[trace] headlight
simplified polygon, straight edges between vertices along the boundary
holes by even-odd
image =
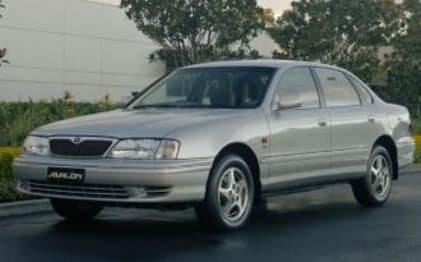
[[[47,155],[49,152],[49,144],[48,139],[44,137],[33,136],[29,136],[25,138],[23,145],[23,152],[28,153],[42,155]]]
[[[114,158],[125,159],[176,159],[178,154],[179,147],[179,143],[175,140],[157,139],[127,139],[119,142],[114,146],[110,153],[110,157]]]

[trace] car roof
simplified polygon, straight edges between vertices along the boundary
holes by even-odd
[[[315,62],[298,61],[290,60],[265,59],[264,59],[259,59],[255,60],[243,60],[225,61],[221,61],[191,65],[183,68],[186,69],[203,68],[226,67],[262,67],[281,68],[295,66],[310,66],[327,67],[329,68],[342,70],[344,69],[333,66]]]

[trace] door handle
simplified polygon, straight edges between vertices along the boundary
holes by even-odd
[[[370,123],[375,123],[376,121],[375,117],[371,116],[369,116],[368,121]]]

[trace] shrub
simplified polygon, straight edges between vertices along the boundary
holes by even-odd
[[[415,119],[414,121],[413,119],[414,126],[414,130],[415,134],[417,134],[421,135],[421,119]]]
[[[13,176],[12,171],[12,163],[14,158],[19,154],[20,150],[21,149],[9,147],[7,148],[0,148],[0,202],[13,201],[27,199],[30,197],[21,194],[16,191],[16,180]]]
[[[416,135],[418,136],[415,136],[416,147],[415,160],[416,163],[421,163],[421,135]]]
[[[27,134],[34,129],[40,126],[56,121],[77,116],[101,112],[117,108],[118,104],[112,104],[105,100],[103,102],[95,103],[86,103],[88,102],[75,103],[68,99],[72,97],[69,95],[63,98],[58,100],[34,102],[33,101],[23,102],[0,102],[0,146],[19,146]]]

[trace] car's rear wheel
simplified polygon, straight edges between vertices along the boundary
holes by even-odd
[[[207,229],[219,232],[224,232],[238,229],[246,224],[250,216],[252,210],[254,198],[254,181],[250,169],[245,161],[237,155],[227,155],[217,162],[208,180],[205,200],[195,208],[199,220]]]
[[[362,205],[370,207],[379,206],[385,203],[390,195],[392,186],[393,170],[393,163],[389,153],[383,146],[376,146],[372,152],[368,164],[366,176],[358,180],[351,183],[352,189],[357,202]]]
[[[62,217],[68,220],[75,221],[84,221],[92,219],[96,217],[102,210],[103,206],[87,203],[76,202],[72,201],[55,199],[51,199],[50,201],[55,212]]]

